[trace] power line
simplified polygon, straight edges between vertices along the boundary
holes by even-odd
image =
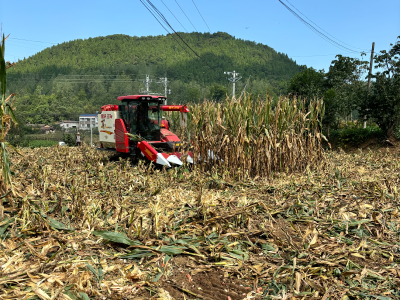
[[[177,1],[178,0],[175,0],[176,3],[186,17],[194,28],[197,33],[198,31],[191,21],[181,7]]]
[[[45,49],[41,48],[34,48],[20,45],[11,43],[10,42],[6,44],[13,46],[14,47],[19,47],[36,50],[41,51]]]
[[[40,41],[36,41],[24,39],[14,38],[9,38],[11,39],[18,40],[27,41],[40,43],[44,43],[56,45],[57,43],[46,42]]]
[[[178,19],[172,12],[168,7],[163,1],[164,0],[161,0],[161,1],[168,10],[174,17],[184,29],[187,33],[188,32],[187,30]]]
[[[331,39],[317,29],[309,23],[306,21],[295,12],[293,10],[280,0],[279,1],[280,3],[285,6],[286,10],[287,9],[296,17],[305,25],[315,33],[321,37],[323,39],[333,45],[342,49],[343,50],[344,49],[348,50],[352,52],[359,52],[342,45]]]
[[[212,67],[208,65],[208,63],[203,60],[186,42],[173,28],[163,14],[152,4],[150,0],[147,0],[147,1],[159,15],[164,21],[179,38],[192,52],[206,64],[212,69],[213,69]]]
[[[214,70],[206,61],[201,58],[199,54],[192,49],[186,42],[173,28],[165,17],[154,5],[150,0],[146,0],[153,9],[161,18],[167,25],[179,38],[191,51],[207,65],[210,69]],[[162,24],[161,23],[149,8],[144,4],[143,0],[140,0],[145,6],[152,14],[160,24]],[[162,26],[169,34],[169,31],[162,25]]]
[[[85,80],[65,81],[59,81],[55,80],[54,83],[89,83],[93,82],[100,83],[109,81],[119,83],[126,83],[139,82],[139,80],[128,80],[124,81],[124,80],[119,81],[111,80],[101,80],[103,81],[97,80],[93,80],[87,79],[89,80]]]
[[[324,54],[318,55],[317,53],[317,55],[301,56],[290,56],[290,58],[297,57],[313,57],[326,56],[339,55],[336,53],[334,54]],[[353,52],[343,52],[342,54],[355,53]],[[369,51],[365,53],[369,53],[372,51]]]
[[[30,77],[25,79],[34,79],[38,77],[45,77],[45,79],[50,79],[56,81],[76,81],[80,80],[84,81],[89,80],[96,80],[100,82],[103,81],[136,81],[140,82],[143,80],[139,79],[119,78],[112,79],[106,78],[87,78],[88,77],[95,77],[99,76],[106,77],[114,77],[137,76],[146,76],[146,74],[135,74],[115,75],[111,74],[97,75],[90,75],[86,74],[80,75],[62,74],[58,74],[54,75],[54,74],[31,73],[17,74],[19,73],[17,73],[10,73],[6,74],[9,76],[16,75],[17,77],[21,77],[25,76],[30,75]],[[85,76],[86,78],[73,78],[76,77],[84,77]],[[151,77],[155,77],[155,75],[148,75]],[[61,78],[63,77],[68,77],[66,78]]]
[[[197,7],[197,6],[194,1],[195,0],[192,0],[193,3],[201,17],[208,28],[210,33],[210,31],[211,31],[208,25],[202,15]]]
[[[13,43],[27,45],[29,46],[40,47],[43,49],[43,47],[49,48],[54,46],[56,45],[48,45],[40,44],[32,42],[29,42],[17,40],[11,40],[7,43]]]
[[[83,115],[80,113],[16,113],[17,116],[30,116],[43,115],[60,116],[67,116],[65,115],[72,116],[78,116]]]
[[[321,37],[323,39],[333,45],[343,50],[347,50],[354,53],[362,53],[364,52],[354,50],[347,47],[333,40],[317,29],[312,25],[306,21],[289,7],[284,3],[281,0],[278,1],[295,16],[305,25],[315,33]]]
[[[175,38],[165,27],[159,20],[147,5],[141,0],[140,1],[153,16],[157,21],[171,36],[180,46],[184,51],[190,55],[188,52]],[[164,17],[165,21],[163,22],[166,22],[169,27],[172,28],[166,20]],[[150,5],[153,6],[153,9],[154,9],[154,6],[150,1]],[[160,16],[160,14],[162,15],[159,11],[158,13]],[[157,13],[156,9],[155,12],[156,13]],[[178,34],[175,32],[174,30],[175,34]],[[148,0],[146,1],[149,2]]]
[[[31,75],[50,76],[77,76],[75,77],[82,76],[104,76],[142,76],[147,74],[52,74],[34,73],[25,73],[21,74],[15,73],[8,73],[7,76],[10,75]]]
[[[157,21],[168,33],[170,33],[165,27],[157,18],[154,14],[148,6],[147,8],[147,5],[141,0],[139,1],[145,6],[148,11],[149,9],[149,11]]]
[[[285,1],[287,2],[302,15],[308,20],[312,23],[317,27],[330,36],[335,39],[344,44],[353,48],[363,50],[367,50],[367,51],[370,49],[366,49],[352,46],[338,39],[330,34],[320,27],[306,16],[300,11],[292,4],[287,0]]]

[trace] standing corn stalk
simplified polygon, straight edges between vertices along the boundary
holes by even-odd
[[[198,105],[190,107],[194,134],[193,145],[197,153],[193,156],[198,160],[196,165],[205,171],[218,170],[223,174],[227,173],[240,179],[248,175],[253,177],[260,176],[269,176],[274,172],[298,172],[306,170],[307,166],[315,166],[321,159],[323,150],[322,139],[326,139],[321,132],[321,122],[324,112],[323,100],[312,101],[307,107],[304,101],[294,98],[280,97],[276,104],[270,96],[263,100],[246,95],[236,100],[228,99],[223,103],[204,102]]]
[[[5,141],[7,133],[10,128],[12,123],[18,125],[13,111],[12,104],[11,100],[15,94],[11,94],[6,99],[6,69],[14,65],[9,62],[5,62],[5,41],[6,39],[3,34],[0,46],[0,84],[1,88],[0,125],[0,168],[2,169],[0,181],[0,193],[5,194],[9,187],[14,194],[11,178],[10,160],[7,148],[10,145]],[[12,199],[10,204],[13,205]]]

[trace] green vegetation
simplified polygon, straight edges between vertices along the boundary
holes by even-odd
[[[331,137],[331,141],[337,145],[341,147],[354,146],[356,147],[361,145],[371,139],[383,139],[384,133],[382,129],[378,127],[374,127],[361,128],[351,127],[342,129],[332,130]]]
[[[58,145],[58,143],[57,141],[47,140],[31,140],[33,141],[29,141],[28,146],[31,148],[48,147],[55,146],[53,145]]]
[[[63,136],[62,142],[63,140],[66,144],[67,145],[71,147],[71,146],[75,146],[76,144],[76,139],[73,134],[71,134],[65,133]]]
[[[246,78],[250,74],[253,81],[245,90],[264,97],[267,93],[272,96],[285,92],[288,80],[302,69],[285,54],[279,53],[265,45],[239,39],[222,32],[212,34],[206,33],[181,33],[182,37],[199,53],[201,59],[194,57],[179,47],[170,35],[164,36],[134,37],[123,35],[114,35],[67,42],[48,48],[33,56],[18,62],[10,72],[9,88],[18,94],[17,102],[19,114],[23,122],[40,123],[48,124],[65,119],[76,119],[80,113],[96,113],[103,104],[116,103],[116,96],[139,93],[143,88],[143,80],[148,73],[154,80],[150,86],[150,91],[164,94],[163,84],[156,82],[158,78],[166,76],[170,82],[168,87],[172,91],[169,97],[171,103],[199,102],[206,98],[220,99],[225,97],[226,90],[231,97],[231,85],[223,71],[234,69]],[[244,79],[236,84],[236,91],[239,96],[245,84]]]
[[[381,71],[374,75],[375,82],[372,86],[371,92],[363,108],[365,114],[376,120],[376,122],[388,136],[394,135],[396,130],[399,125],[400,115],[400,42],[399,39],[395,45],[391,44],[392,48],[388,51],[382,50],[380,54],[375,56],[375,60],[376,64],[375,68],[379,68]]]
[[[366,81],[369,62],[339,55],[332,62],[328,72],[323,70],[317,71],[311,68],[305,68],[290,80],[288,90],[291,94],[305,98],[309,101],[316,98],[324,97],[325,109],[325,117],[323,121],[328,136],[330,136],[330,128],[337,129],[340,123],[346,122],[357,119],[360,127],[365,118],[371,123],[377,124],[383,133],[383,137],[390,137],[398,136],[400,115],[400,39],[387,51],[384,50],[374,56],[375,66],[380,71],[372,76],[371,86],[369,90]],[[374,135],[379,133],[376,129],[366,130],[358,130],[352,129],[347,132],[335,133],[336,138],[356,143],[368,138],[370,133]]]
[[[6,139],[7,134],[12,124],[18,124],[14,114],[13,105],[13,96],[16,94],[12,94],[6,97],[7,85],[7,77],[6,70],[12,66],[9,62],[5,63],[5,39],[4,33],[0,45],[0,90],[1,95],[0,118],[0,166],[1,170],[0,181],[0,193],[5,194],[10,186],[13,191],[11,176],[12,172],[10,166],[11,163],[9,158],[8,147],[9,149]]]

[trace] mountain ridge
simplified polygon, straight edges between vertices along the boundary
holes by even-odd
[[[244,78],[236,84],[236,94],[243,90],[247,78],[251,75],[251,80],[245,91],[259,95],[277,95],[285,92],[288,80],[302,68],[285,54],[279,53],[267,45],[239,39],[224,32],[208,33],[178,33],[201,58],[196,57],[189,49],[183,50],[172,35],[145,36],[141,37],[118,34],[70,41],[49,47],[22,61],[17,62],[16,67],[8,71],[8,88],[10,92],[15,92],[19,95],[17,100],[20,114],[37,111],[37,96],[51,100],[40,102],[54,115],[65,115],[56,118],[66,118],[65,113],[72,109],[72,112],[89,112],[82,109],[99,110],[101,105],[115,101],[118,95],[139,93],[144,89],[143,80],[148,73],[153,80],[150,87],[151,92],[164,94],[164,88],[161,83],[157,83],[160,77],[167,77],[170,82],[168,87],[173,91],[169,97],[176,103],[197,102],[210,96],[210,87],[217,85],[222,90],[231,94],[231,85],[223,71],[237,71]],[[72,108],[66,107],[63,101],[67,101]]]

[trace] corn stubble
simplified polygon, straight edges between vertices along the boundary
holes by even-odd
[[[63,147],[21,149],[23,156],[12,156],[16,195],[13,208],[5,197],[0,216],[0,287],[0,297],[4,299],[104,299],[173,299],[166,289],[172,288],[181,293],[181,299],[274,299],[346,299],[386,297],[390,299],[399,298],[400,274],[400,250],[399,157],[386,151],[378,152],[369,151],[350,154],[322,151],[317,119],[321,111],[321,102],[313,103],[313,113],[304,111],[302,105],[282,99],[272,110],[270,101],[256,104],[247,98],[237,102],[228,102],[223,105],[207,103],[191,108],[194,124],[181,134],[190,133],[196,149],[208,149],[223,160],[208,160],[211,165],[199,160],[192,172],[186,169],[160,170],[143,163],[133,165],[127,160],[112,160],[105,154],[88,147],[73,148]],[[221,270],[226,286],[199,289],[198,275],[211,270]],[[226,288],[233,278],[240,278],[245,294]],[[185,281],[174,281],[173,275],[183,271]],[[178,266],[176,257],[183,257],[185,263]],[[205,157],[208,153],[202,150],[199,157]]]

